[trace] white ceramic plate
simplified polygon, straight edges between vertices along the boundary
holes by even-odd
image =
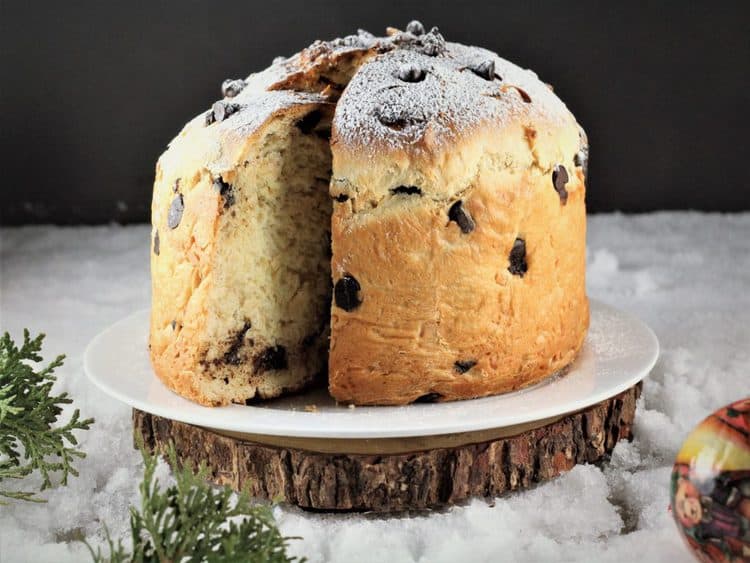
[[[620,393],[645,377],[655,364],[659,349],[658,342],[652,330],[635,317],[599,302],[591,300],[591,326],[581,354],[565,375],[547,380],[533,387],[503,395],[478,399],[443,403],[414,404],[396,407],[349,407],[336,404],[323,389],[248,406],[204,407],[184,399],[167,389],[156,377],[151,367],[147,350],[149,311],[140,311],[112,325],[93,339],[85,351],[84,364],[88,377],[105,392],[133,407],[156,415],[219,430],[280,436],[332,438],[378,438],[437,435],[504,427],[553,417],[579,410]],[[313,413],[304,408],[312,405],[316,407]]]

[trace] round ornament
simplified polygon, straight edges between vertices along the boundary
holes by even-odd
[[[733,562],[750,561],[750,397],[721,408],[705,419],[689,434],[676,458],[671,481],[671,509],[678,527],[691,550],[699,560],[709,562]]]

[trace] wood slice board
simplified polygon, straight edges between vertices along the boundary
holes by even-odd
[[[600,461],[611,452],[618,440],[631,438],[637,400],[641,392],[642,382],[619,394],[575,413],[522,426],[451,435],[369,440],[340,440],[250,435],[221,432],[133,410],[134,436],[142,438],[147,449],[163,453],[170,442],[174,442],[179,462],[195,466],[206,461],[213,482],[230,485],[237,490],[247,486],[255,497],[273,500],[281,499],[306,509],[329,511],[373,511],[384,512],[425,509],[453,504],[474,496],[492,497],[550,479],[580,463]]]

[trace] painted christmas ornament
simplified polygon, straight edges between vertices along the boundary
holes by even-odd
[[[678,527],[690,548],[699,560],[709,562],[737,562],[750,561],[750,398],[746,398],[719,409],[700,423],[687,438],[676,458],[671,481],[671,509]]]

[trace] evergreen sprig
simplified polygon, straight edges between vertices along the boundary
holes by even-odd
[[[61,426],[56,425],[63,406],[72,402],[67,393],[51,395],[52,387],[57,378],[51,373],[63,364],[64,356],[59,356],[47,366],[37,371],[35,365],[42,361],[40,354],[44,334],[31,339],[28,330],[24,330],[23,343],[19,349],[7,331],[0,340],[0,483],[7,479],[20,479],[37,470],[43,478],[42,491],[52,486],[52,473],[61,472],[60,484],[67,485],[68,475],[79,475],[71,463],[77,458],[85,458],[85,453],[77,449],[77,441],[74,435],[74,430],[87,430],[94,421],[90,419],[81,420],[79,411],[75,410],[68,422]],[[1,498],[45,502],[33,491],[11,491],[0,488],[0,505],[4,503]]]
[[[151,562],[162,561],[186,563],[230,561],[235,562],[289,562],[298,560],[286,555],[287,541],[294,538],[281,536],[269,507],[252,504],[248,491],[239,492],[233,502],[234,491],[228,486],[214,487],[206,482],[208,470],[203,462],[195,474],[187,465],[175,470],[175,484],[163,489],[155,475],[158,458],[141,447],[145,467],[143,480],[139,487],[141,495],[141,508],[130,507],[130,522],[132,546],[129,554],[119,539],[115,544],[105,526],[105,534],[109,555],[104,555],[99,547],[96,551],[87,543],[95,563]],[[178,460],[172,444],[168,452],[171,467],[178,468]]]

